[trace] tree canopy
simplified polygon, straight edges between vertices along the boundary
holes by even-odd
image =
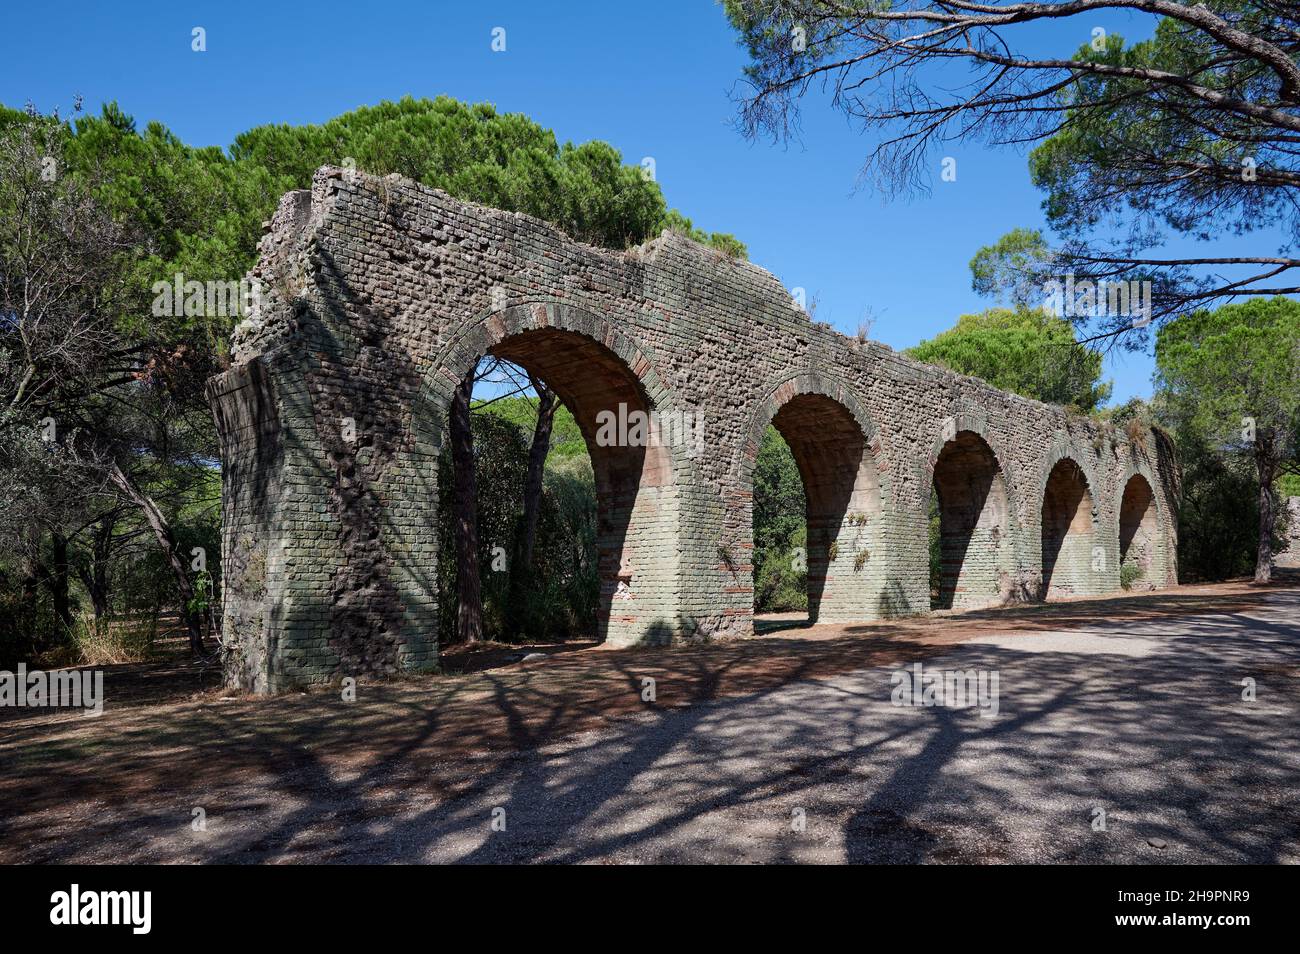
[[[743,127],[750,135],[797,136],[800,102],[814,88],[830,92],[830,102],[874,137],[864,165],[870,181],[890,193],[927,188],[940,151],[960,142],[1035,148],[1030,157],[1031,178],[1045,193],[1046,219],[1059,238],[1047,256],[1024,256],[1019,240],[1003,248],[1008,266],[1030,269],[1021,285],[1068,274],[1085,281],[1151,282],[1154,324],[1217,300],[1300,291],[1292,276],[1300,262],[1289,249],[1300,233],[1293,190],[1300,181],[1296,144],[1300,126],[1300,67],[1295,54],[1300,25],[1296,4],[1265,0],[1211,0],[1195,4],[1166,0],[1052,0],[974,4],[929,0],[845,4],[814,0],[726,0],[726,10],[751,58],[740,104]],[[1155,35],[1133,45],[1081,18],[1079,43],[1055,55],[1034,33],[1036,26],[1106,9],[1150,15]],[[1171,256],[1155,252],[1171,233],[1205,241],[1229,231],[1245,234],[1267,226],[1280,229],[1285,247],[1243,255]],[[1093,330],[1141,347],[1145,334],[1129,314],[1074,315]]]
[[[1276,509],[1275,484],[1284,471],[1296,469],[1297,437],[1300,427],[1300,302],[1277,296],[1196,312],[1171,322],[1161,329],[1156,340],[1157,383],[1163,415],[1184,438],[1248,460],[1255,465],[1260,520],[1256,579],[1269,580]]]
[[[1254,435],[1262,429],[1272,431],[1285,449],[1300,410],[1300,302],[1282,296],[1224,306],[1215,310],[1202,310],[1171,322],[1159,331],[1156,341],[1157,385],[1170,418],[1189,431],[1208,437],[1225,447],[1248,451],[1255,445],[1251,430],[1242,426],[1245,419],[1255,422]]]
[[[744,247],[731,235],[706,236],[677,211],[669,211],[657,182],[640,167],[624,165],[619,152],[605,142],[559,143],[554,133],[520,114],[501,114],[491,104],[466,104],[441,95],[435,100],[407,98],[356,109],[319,125],[256,127],[238,136],[230,152],[235,161],[258,167],[303,189],[319,165],[350,165],[379,175],[397,173],[462,199],[535,216],[557,224],[578,240],[620,250],[657,236],[664,228],[675,228],[700,241],[744,255]]]
[[[986,380],[993,386],[1049,403],[1068,405],[1085,412],[1095,410],[1109,398],[1111,385],[1101,383],[1101,354],[1078,345],[1070,323],[1041,309],[1019,308],[998,308],[961,316],[956,326],[906,351],[908,356]]]

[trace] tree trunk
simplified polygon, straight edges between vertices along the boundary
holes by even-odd
[[[40,538],[39,530],[34,526],[28,526],[24,531],[21,559],[21,592],[19,632],[26,634],[26,645],[25,652],[33,657],[40,648],[37,642],[37,625],[41,571],[39,556]]]
[[[82,583],[90,597],[96,621],[100,622],[107,616],[109,608],[109,594],[108,569],[116,517],[115,513],[111,512],[101,517],[92,536],[90,560],[88,564],[78,564],[78,573]]]
[[[544,484],[544,466],[548,454],[557,401],[553,391],[530,374],[528,379],[538,396],[537,417],[530,449],[523,501],[523,510],[516,542],[514,563],[511,569],[511,595],[510,604],[515,617],[515,629],[522,627],[521,614],[524,594],[531,577],[534,546]]]
[[[89,589],[96,618],[100,620],[108,615],[109,605],[109,593],[108,570],[116,519],[110,515],[102,519],[93,539],[93,564]]]
[[[191,649],[196,655],[204,652],[202,621],[199,613],[193,609],[194,589],[173,533],[168,522],[158,506],[151,498],[136,486],[114,461],[110,465],[108,476],[129,501],[141,510],[163,552],[166,561],[176,583],[182,602],[180,610],[186,624]]]
[[[71,629],[72,619],[69,583],[68,549],[66,537],[56,531],[52,535],[50,567],[38,558],[35,562],[33,571],[39,582],[43,583],[50,595],[53,610],[59,625],[65,634]]]
[[[470,413],[470,404],[475,374],[472,370],[454,392],[449,422],[451,451],[454,473],[453,514],[457,563],[457,640],[469,643],[479,642],[482,638],[482,607],[479,569],[474,450]]]
[[[52,536],[52,572],[49,573],[46,581],[50,591],[55,614],[65,631],[70,630],[73,622],[72,617],[69,584],[68,545],[67,537],[55,532]]]
[[[1256,583],[1270,583],[1273,557],[1272,538],[1275,520],[1275,507],[1273,487],[1278,467],[1278,454],[1272,429],[1261,429],[1256,436],[1255,459],[1258,477],[1259,527],[1257,558],[1254,579]]]

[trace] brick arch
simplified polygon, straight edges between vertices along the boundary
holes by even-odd
[[[809,616],[816,621],[867,620],[881,616],[889,568],[884,550],[890,493],[888,476],[881,464],[882,448],[879,430],[849,386],[828,374],[798,373],[765,387],[749,416],[737,471],[746,512],[740,519],[742,537],[752,550],[752,507],[753,471],[767,425],[775,425],[791,450],[803,481],[806,501]]]
[[[601,584],[598,615],[599,635],[613,646],[670,642],[677,628],[678,520],[677,487],[695,449],[666,427],[652,427],[648,446],[603,445],[598,437],[609,413],[614,421],[654,412],[656,424],[673,420],[674,402],[642,348],[604,319],[574,305],[554,300],[530,300],[483,312],[461,325],[438,352],[428,371],[411,417],[414,444],[440,448],[453,389],[483,356],[492,355],[516,363],[546,382],[572,414],[587,443],[596,483],[598,568]]]
[[[650,403],[663,413],[675,410],[675,399],[659,375],[653,353],[645,349],[611,322],[591,310],[554,298],[538,297],[514,301],[498,308],[489,308],[474,315],[457,327],[434,355],[415,403],[444,413],[452,390],[481,358],[508,338],[528,332],[550,329],[571,332],[590,339],[620,359],[636,378]]]
[[[1014,514],[1021,512],[1015,494],[1015,482],[1006,465],[1007,458],[991,439],[984,417],[964,410],[946,420],[925,461],[928,483],[938,497],[940,568],[937,593],[932,596],[932,609],[969,609],[1005,602],[1013,598],[1012,572],[1016,561],[1015,535],[1017,530]],[[922,525],[928,529],[929,493],[924,495],[927,518]]]
[[[1125,562],[1135,562],[1142,567],[1142,575],[1135,584],[1138,588],[1159,589],[1167,584],[1168,553],[1166,547],[1166,536],[1169,516],[1164,507],[1156,482],[1149,466],[1134,455],[1130,455],[1130,460],[1120,472],[1120,478],[1116,483],[1113,511],[1114,519],[1110,529],[1117,558],[1117,571],[1121,573]],[[1145,505],[1135,514],[1135,504],[1144,497]],[[1130,496],[1130,486],[1137,497]]]
[[[1049,452],[1040,469],[1037,498],[1040,502],[1038,527],[1039,531],[1041,582],[1041,598],[1048,600],[1062,596],[1094,594],[1104,588],[1098,574],[1104,573],[1105,561],[1096,559],[1096,550],[1100,541],[1100,486],[1087,457],[1068,444],[1056,443]]]
[[[784,404],[793,398],[803,395],[821,395],[841,405],[853,418],[861,429],[867,444],[878,461],[886,454],[880,429],[850,386],[842,380],[826,373],[801,372],[783,378],[760,389],[747,423],[736,467],[737,472],[747,479],[751,477],[754,464],[766,428]],[[882,473],[882,479],[888,483],[888,473]]]
[[[1087,453],[1085,449],[1058,432],[1045,456],[1040,460],[1036,485],[1037,494],[1036,499],[1041,501],[1043,492],[1053,468],[1062,460],[1070,459],[1081,469],[1092,492],[1096,494],[1101,493],[1102,483],[1095,461],[1096,453]]]
[[[918,470],[924,483],[928,483],[932,478],[935,466],[948,439],[945,434],[967,431],[979,436],[992,452],[1008,484],[1008,501],[1013,513],[1019,513],[1018,482],[1011,456],[1002,445],[1000,438],[989,429],[986,416],[982,412],[969,408],[963,408],[944,420],[936,434],[932,438],[929,452],[925,458],[918,462]]]
[[[848,338],[791,306],[788,292],[770,271],[720,255],[672,232],[626,252],[590,247],[539,219],[465,203],[409,180],[319,169],[310,188],[285,195],[272,218],[253,273],[267,291],[231,341],[231,367],[207,383],[222,447],[223,642],[228,683],[262,691],[352,675],[420,670],[437,667],[437,541],[438,460],[447,400],[472,361],[486,352],[546,365],[544,376],[555,377],[566,354],[591,375],[569,377],[569,398],[580,404],[616,390],[665,414],[679,408],[703,414],[706,453],[690,455],[673,445],[660,455],[659,482],[643,482],[645,457],[639,461],[637,506],[654,503],[626,524],[637,565],[631,567],[631,603],[610,601],[636,639],[739,633],[751,628],[752,591],[736,545],[748,542],[754,440],[783,407],[856,424],[837,432],[876,454],[884,531],[862,573],[844,574],[856,616],[916,613],[926,608],[927,500],[942,450],[941,421],[954,411],[950,435],[975,434],[989,449],[1004,479],[1012,541],[998,549],[992,566],[1020,599],[1039,575],[1038,500],[1030,500],[1047,434],[1077,434],[1082,445],[1111,440],[1107,427],[911,359],[879,343]],[[1145,463],[1160,526],[1161,585],[1174,581],[1176,462],[1157,434]],[[1103,500],[1108,567],[1115,572],[1118,543],[1116,483],[1124,466],[1117,454],[1091,490]],[[877,555],[888,568],[888,585],[870,605]]]
[[[1118,494],[1122,494],[1124,487],[1133,476],[1140,476],[1144,478],[1152,490],[1157,516],[1163,526],[1167,517],[1166,508],[1160,494],[1156,492],[1160,485],[1151,466],[1142,456],[1131,454],[1124,467],[1116,471],[1118,478],[1116,486]]]

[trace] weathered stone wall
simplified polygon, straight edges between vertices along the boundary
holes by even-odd
[[[1283,499],[1282,503],[1285,514],[1285,523],[1286,531],[1283,545],[1276,556],[1275,565],[1285,567],[1300,567],[1300,496],[1292,496]]]
[[[284,456],[277,403],[267,365],[259,361],[241,365],[211,382],[209,390],[221,440],[223,464],[222,559],[224,585],[223,616],[225,633],[239,633],[240,651],[227,657],[229,680],[259,690],[266,690],[272,652],[270,643],[277,629],[277,608],[281,605],[279,587],[285,576],[279,563],[285,538],[279,518]]]
[[[765,427],[774,422],[789,443],[809,489],[809,580],[822,619],[868,619],[930,610],[928,538],[931,489],[937,482],[949,563],[954,559],[963,527],[970,531],[949,588],[956,607],[1043,597],[1043,502],[1056,464],[1086,482],[1086,513],[1061,513],[1058,492],[1048,521],[1071,528],[1061,543],[1069,571],[1053,570],[1055,592],[1100,593],[1119,587],[1120,495],[1137,474],[1152,490],[1148,582],[1162,587],[1176,581],[1173,510],[1177,468],[1159,434],[1128,435],[902,356],[876,342],[852,340],[806,318],[772,274],[670,234],[623,254],[586,247],[536,219],[467,204],[411,182],[328,169],[318,171],[311,191],[286,195],[263,243],[257,276],[270,291],[235,337],[234,367],[210,385],[225,450],[226,647],[230,682],[264,691],[356,673],[429,669],[436,666],[437,465],[452,388],[489,351],[525,366],[553,386],[586,434],[597,477],[603,634],[619,645],[751,632],[752,470]],[[657,446],[606,446],[596,439],[600,413],[620,407],[699,421],[699,440],[666,440]],[[978,460],[986,488],[954,490]]]

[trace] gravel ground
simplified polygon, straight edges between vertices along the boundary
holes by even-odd
[[[372,727],[377,740],[387,738],[389,710],[401,712],[408,732],[376,758],[343,758],[326,734],[280,751],[253,721],[226,721],[210,696],[199,707],[209,725],[275,753],[260,764],[211,750],[212,772],[161,772],[134,794],[113,783],[113,768],[137,778],[186,748],[179,736],[159,739],[124,766],[106,739],[49,735],[51,743],[102,761],[104,792],[91,783],[25,806],[4,802],[0,857],[7,861],[790,862],[1212,862],[1297,863],[1300,852],[1300,590],[1279,588],[1248,606],[1185,615],[1126,613],[1066,628],[985,625],[954,645],[899,644],[885,663],[746,684],[733,691],[672,696],[673,672],[657,675],[658,699],[586,728],[577,722],[557,731],[561,709],[512,704],[508,678],[484,688],[509,731],[507,744],[484,737],[457,750],[436,743],[440,708],[409,690],[348,727],[349,739]],[[998,712],[892,704],[893,672],[923,660],[926,670],[979,670],[998,678]],[[624,696],[642,689],[635,666],[617,675]],[[558,660],[526,664],[530,679],[543,679]],[[205,810],[206,831],[189,824],[195,807]],[[706,651],[684,653],[699,666],[715,658]],[[1243,680],[1253,680],[1255,701],[1243,700]],[[137,731],[124,721],[113,737]],[[597,650],[582,660],[614,658]]]
[[[1083,630],[978,638],[954,653],[925,660],[926,668],[997,671],[1000,709],[992,718],[972,709],[894,706],[890,668],[878,668],[643,719],[620,731],[592,733],[522,757],[507,773],[448,811],[414,815],[395,825],[388,836],[424,843],[421,860],[681,862],[1300,862],[1300,596],[1288,593],[1250,614],[1127,625],[1120,621]],[[506,831],[491,833],[486,822],[494,805],[505,809]],[[1256,680],[1256,702],[1241,700],[1245,678]],[[1105,831],[1094,830],[1097,807],[1105,811]]]

